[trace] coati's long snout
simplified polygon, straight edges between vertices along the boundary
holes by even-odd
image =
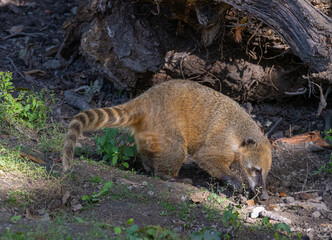
[[[62,160],[64,171],[66,171],[71,168],[73,160],[74,154],[74,150],[78,138],[82,132],[92,130],[94,131],[104,127],[123,127],[131,125],[140,120],[134,108],[130,107],[127,103],[119,106],[113,107],[94,109],[84,111],[74,116],[74,117],[70,123],[64,145],[63,149],[63,153]]]

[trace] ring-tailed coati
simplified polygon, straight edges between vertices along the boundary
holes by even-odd
[[[72,165],[74,150],[78,136],[84,131],[95,130],[105,127],[129,127],[134,135],[138,150],[142,158],[145,169],[163,178],[173,178],[177,176],[182,164],[185,160],[187,155],[191,156],[198,165],[212,176],[227,182],[240,189],[242,183],[232,172],[229,167],[234,161],[238,161],[245,172],[252,190],[258,187],[262,187],[262,199],[268,198],[266,190],[266,179],[271,166],[271,146],[269,141],[263,134],[258,126],[239,104],[228,97],[212,89],[195,82],[183,80],[171,80],[152,87],[141,95],[126,103],[112,107],[87,110],[76,115],[70,123],[68,132],[63,149],[63,155],[62,159],[64,170],[68,170]]]

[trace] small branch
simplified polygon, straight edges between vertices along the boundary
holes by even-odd
[[[43,36],[45,35],[41,33],[32,33],[18,32],[20,33],[15,33],[2,38],[2,40],[6,40],[10,38],[24,36],[36,37]]]
[[[30,80],[25,77],[18,69],[14,63],[12,59],[7,56],[6,59],[8,59],[11,63],[20,76],[27,81],[30,82]]]
[[[307,190],[305,191],[295,192],[291,194],[297,195],[299,194],[306,193],[317,192],[320,190]]]
[[[327,105],[326,99],[330,91],[330,85],[328,88],[324,96],[323,90],[321,86],[314,82],[312,83],[317,86],[319,88],[320,94],[320,101],[316,116],[317,117],[319,117],[322,111]]]
[[[283,117],[280,117],[278,120],[271,128],[265,135],[267,138],[269,136],[280,123],[283,119]]]
[[[307,88],[300,88],[298,91],[294,92],[289,92],[285,91],[284,94],[287,95],[295,96],[296,95],[302,95],[306,93],[307,92]]]
[[[302,191],[304,191],[304,188],[306,184],[307,183],[309,170],[308,163],[306,165],[307,167],[306,178],[304,182],[302,187]]]

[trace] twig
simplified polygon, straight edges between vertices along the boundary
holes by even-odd
[[[307,158],[318,168],[320,167],[317,165],[318,164],[314,162],[308,154]]]
[[[274,65],[272,65],[271,69],[269,71],[269,78],[272,85],[278,92],[279,90],[275,85],[273,82],[271,75],[274,68]]]
[[[254,32],[248,40],[247,43],[248,46],[249,44],[252,39],[256,34],[257,33],[259,28],[261,27],[262,23],[261,21],[260,23],[257,27]]]
[[[329,93],[330,89],[330,85],[328,88],[325,94],[324,96],[324,94],[321,86],[314,82],[312,83],[314,84],[319,88],[320,94],[320,101],[316,116],[317,117],[319,117],[321,113],[321,112],[327,105],[326,99]],[[326,95],[326,98],[325,97]]]
[[[14,63],[12,59],[7,56],[6,59],[8,59],[11,63],[15,69],[19,74],[19,75],[27,81],[30,82],[30,80],[25,77],[18,69]]]
[[[299,194],[306,193],[317,192],[320,190],[307,190],[305,191],[295,192],[291,194],[297,195]]]
[[[15,33],[2,38],[2,40],[6,40],[13,37],[25,36],[36,37],[40,36],[44,36],[44,34],[40,33],[32,33],[18,32],[20,33]]]
[[[278,120],[271,128],[265,135],[267,138],[269,136],[280,123],[283,119],[283,117],[280,117]]]
[[[301,89],[295,92],[289,92],[285,91],[284,94],[287,95],[295,96],[296,95],[302,95],[306,93],[307,92],[307,88],[299,88]]]
[[[272,174],[272,176],[284,183],[284,180],[277,176],[271,171],[270,170],[270,174]]]
[[[284,55],[289,52],[290,49],[288,49],[284,51],[283,52],[272,57],[264,57],[263,55],[263,59],[267,60],[271,60],[279,57]]]
[[[307,182],[308,178],[308,174],[309,170],[308,163],[306,165],[307,167],[306,178],[304,182],[302,187],[302,191],[304,191],[304,188]]]

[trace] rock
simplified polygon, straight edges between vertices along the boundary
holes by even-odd
[[[294,198],[292,197],[287,197],[282,200],[286,203],[290,203],[294,202]]]
[[[181,201],[185,202],[188,201],[189,197],[188,199],[188,196],[181,196],[180,200],[181,198]]]
[[[263,207],[258,207],[254,208],[254,209],[251,214],[250,217],[255,219],[256,218],[259,216],[260,212],[261,212],[266,209]]]
[[[68,200],[70,197],[70,191],[67,190],[63,196],[62,199],[62,204],[65,205],[68,201]]]
[[[60,61],[55,59],[52,59],[48,61],[44,63],[43,62],[43,67],[45,67],[45,68],[53,70],[60,69],[61,65]]]
[[[147,195],[152,196],[154,195],[154,192],[153,191],[149,191],[148,190]]]
[[[318,211],[316,211],[312,213],[312,217],[315,218],[315,219],[320,217],[321,215],[322,214]]]
[[[81,204],[80,203],[75,205],[72,207],[72,210],[75,212],[81,210],[83,208]]]

